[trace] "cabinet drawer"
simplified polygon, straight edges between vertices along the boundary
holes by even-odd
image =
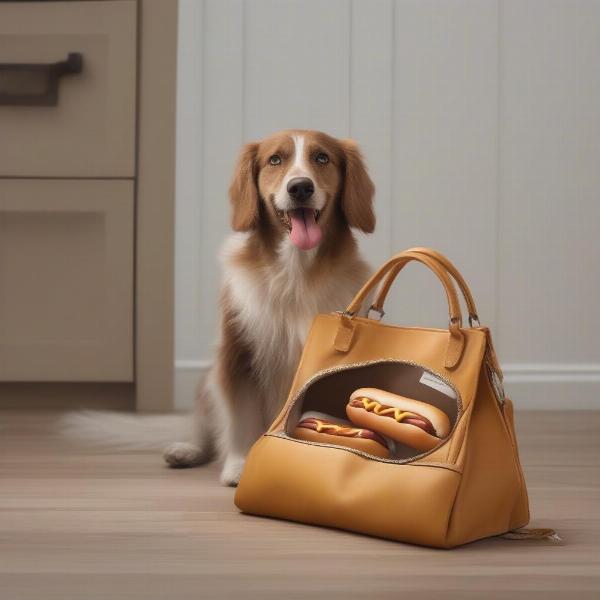
[[[134,242],[133,205],[133,182],[124,180],[24,180],[0,179],[0,381],[133,381],[133,246]]]
[[[0,104],[0,176],[129,177],[134,175],[136,62],[136,2],[132,0],[81,2],[0,2],[0,92],[25,90],[30,100],[43,81],[29,71],[25,84],[22,65],[48,64],[66,60],[69,53],[81,53],[83,61],[82,72],[58,77],[58,99],[55,105],[44,106],[20,105],[25,101],[9,99],[10,104]]]

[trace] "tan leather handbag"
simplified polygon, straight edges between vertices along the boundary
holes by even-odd
[[[452,263],[440,253],[427,248],[412,248],[389,259],[365,284],[344,312],[318,315],[313,323],[285,406],[268,431],[252,447],[235,497],[235,504],[244,512],[339,528],[412,543],[447,548],[495,535],[545,537],[551,530],[509,533],[529,522],[528,498],[517,447],[511,401],[504,396],[501,372],[488,328],[479,325],[476,307],[467,284]],[[358,387],[376,387],[435,404],[449,416],[452,428],[448,437],[432,450],[403,458],[379,458],[348,447],[296,439],[291,435],[302,413],[309,409],[342,416],[350,394]],[[430,268],[443,284],[449,307],[449,329],[391,326],[371,318],[357,316],[365,299],[382,282],[370,311],[383,315],[383,303],[392,283],[404,265],[415,260]],[[463,328],[460,306],[453,279],[463,294],[469,314],[469,327]]]

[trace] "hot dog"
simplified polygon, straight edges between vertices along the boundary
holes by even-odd
[[[450,422],[448,417],[443,411],[432,405],[375,388],[360,388],[353,392],[346,407],[347,416],[355,426],[368,428],[390,438],[395,441],[422,451],[430,450],[450,433]]]
[[[294,438],[310,441],[340,445],[356,449],[381,458],[386,458],[390,457],[390,451],[384,437],[368,429],[356,427],[348,421],[336,418],[326,414],[313,411],[309,411],[302,415],[293,433]]]

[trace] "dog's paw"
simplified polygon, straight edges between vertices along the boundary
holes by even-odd
[[[195,466],[203,462],[203,454],[200,448],[192,444],[184,442],[175,442],[166,447],[163,454],[164,461],[171,467],[176,468],[182,468]]]
[[[235,456],[229,455],[226,459],[221,472],[220,479],[221,483],[226,486],[230,486],[234,487],[238,485],[244,466],[245,461],[244,457],[233,455]]]

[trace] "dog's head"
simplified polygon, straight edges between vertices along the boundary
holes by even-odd
[[[237,231],[247,231],[267,227],[282,236],[288,234],[293,244],[304,251],[316,247],[324,236],[338,224],[371,233],[375,225],[375,217],[372,206],[374,186],[368,174],[358,147],[353,141],[336,139],[321,132],[304,130],[291,130],[278,133],[256,143],[247,144],[241,152],[230,188],[230,198],[232,205],[232,228]]]

